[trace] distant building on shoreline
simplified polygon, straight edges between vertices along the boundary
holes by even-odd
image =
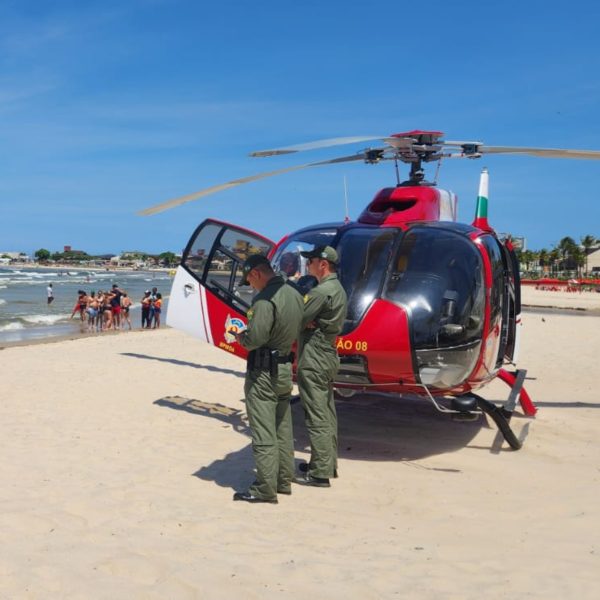
[[[27,254],[22,252],[0,251],[0,265],[6,265],[12,262],[22,262],[29,263],[33,262],[32,258]]]

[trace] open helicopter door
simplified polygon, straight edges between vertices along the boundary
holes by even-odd
[[[515,250],[510,239],[506,239],[502,245],[505,271],[506,317],[507,330],[506,335],[506,343],[504,351],[504,357],[508,362],[516,363],[518,359],[521,325],[521,294],[519,265]]]
[[[268,255],[275,245],[272,241],[242,228],[207,218],[195,231],[187,245],[173,282],[167,313],[167,325],[182,330],[202,340],[244,358],[247,353],[227,331],[232,330],[243,330],[247,323],[246,314],[255,292],[248,286],[239,286],[242,273],[242,265],[246,258],[254,253]]]

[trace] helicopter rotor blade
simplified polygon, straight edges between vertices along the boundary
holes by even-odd
[[[207,188],[194,193],[175,198],[159,204],[137,212],[141,216],[147,216],[159,213],[191,201],[243,184],[282,174],[307,168],[325,165],[364,160],[363,154],[356,154],[328,160],[293,166],[273,171],[252,175]]]
[[[542,157],[559,158],[590,159],[600,160],[600,151],[565,149],[539,148],[529,147],[493,146],[484,146],[482,145],[477,147],[477,154],[524,154]]]
[[[375,140],[382,141],[394,147],[406,147],[414,141],[406,138],[396,138],[385,136],[356,136],[354,137],[344,137],[325,139],[281,148],[258,151],[251,152],[248,156],[255,157],[266,157],[293,153],[316,149],[326,148],[334,146],[373,141]]]

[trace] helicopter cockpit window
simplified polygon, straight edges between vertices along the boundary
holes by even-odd
[[[397,234],[397,229],[364,228],[348,229],[340,239],[337,248],[340,260],[339,278],[348,296],[348,309],[342,335],[347,333],[356,327],[365,312],[374,299],[379,296],[388,265],[393,244]]]
[[[438,228],[414,227],[405,234],[395,256],[384,297],[391,301],[401,305],[408,311],[412,342],[416,352],[417,366],[422,383],[437,387],[449,387],[460,382],[474,367],[480,351],[485,305],[485,294],[482,262],[478,249],[470,240],[455,232]]]
[[[315,282],[308,281],[313,278],[308,274],[307,267],[307,259],[301,256],[301,252],[312,250],[315,246],[326,245],[331,245],[333,239],[337,233],[337,229],[333,228],[325,228],[327,229],[305,231],[297,234],[292,238],[287,240],[279,247],[272,260],[272,265],[275,271],[280,273],[287,279],[300,287],[302,291],[307,291]]]

